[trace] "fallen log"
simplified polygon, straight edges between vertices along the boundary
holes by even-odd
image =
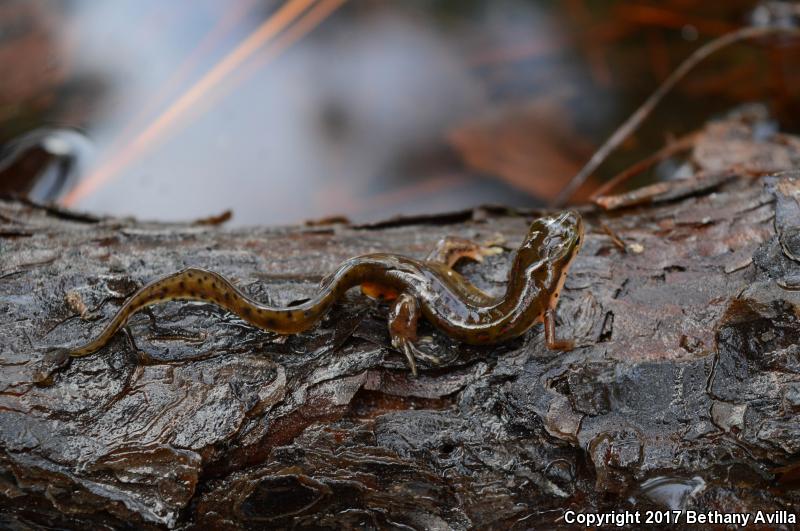
[[[440,366],[421,365],[419,378],[412,378],[401,354],[390,348],[385,307],[353,291],[313,330],[287,338],[261,332],[209,304],[170,302],[141,313],[101,353],[75,361],[48,387],[36,387],[32,378],[48,345],[78,344],[94,336],[127,296],[151,279],[191,265],[215,270],[234,280],[247,295],[280,306],[309,297],[321,278],[347,257],[378,250],[422,257],[445,234],[481,241],[503,236],[510,251],[521,241],[533,213],[490,208],[361,226],[342,224],[271,228],[226,229],[207,224],[171,224],[86,216],[12,200],[0,201],[0,525],[11,528],[68,527],[379,527],[383,528],[568,527],[575,513],[638,511],[643,525],[648,510],[762,514],[786,525],[800,504],[800,177],[800,139],[782,134],[759,135],[749,124],[736,120],[709,125],[699,139],[690,162],[695,176],[736,174],[710,184],[661,186],[649,203],[607,211],[585,207],[586,243],[570,272],[558,311],[560,335],[576,340],[576,349],[566,353],[547,351],[540,325],[519,340],[494,347],[462,346],[425,327],[423,333],[446,361]],[[491,293],[501,294],[511,251],[460,268],[471,281]]]

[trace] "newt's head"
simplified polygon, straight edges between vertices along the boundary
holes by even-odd
[[[568,268],[582,244],[584,229],[581,217],[576,211],[570,210],[561,213],[543,217],[535,220],[531,225],[526,239],[518,250],[517,263],[526,269],[529,274],[534,274],[538,276],[543,269],[559,271],[564,271]]]

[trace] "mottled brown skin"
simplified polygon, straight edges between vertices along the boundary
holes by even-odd
[[[64,366],[70,358],[89,355],[102,348],[133,314],[145,307],[164,301],[181,300],[212,302],[259,328],[281,334],[294,334],[311,328],[322,318],[329,308],[351,288],[360,285],[365,293],[373,297],[395,301],[389,316],[389,327],[393,346],[405,354],[412,371],[416,376],[416,358],[436,364],[438,358],[415,347],[418,319],[422,316],[448,335],[464,343],[480,345],[502,342],[520,336],[537,322],[544,321],[546,342],[551,349],[570,349],[573,343],[556,339],[554,312],[569,266],[579,250],[584,232],[579,213],[568,211],[557,215],[540,218],[533,222],[524,242],[518,249],[510,271],[505,295],[495,298],[481,291],[451,268],[463,256],[478,260],[490,252],[476,243],[456,238],[443,239],[425,261],[397,255],[380,253],[359,256],[348,260],[322,282],[318,293],[307,302],[287,308],[276,308],[264,305],[247,297],[221,275],[204,269],[189,268],[155,281],[143,287],[126,302],[96,339],[78,347],[52,349],[45,359],[45,369],[36,378],[42,384],[52,383],[52,372]]]

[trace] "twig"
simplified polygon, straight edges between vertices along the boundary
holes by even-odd
[[[610,180],[599,187],[589,198],[593,200],[605,195],[625,182],[654,165],[672,156],[693,146],[697,139],[700,133],[695,131],[669,143],[654,154],[636,163],[619,173]]]
[[[619,236],[609,227],[603,222],[599,222],[599,225],[603,232],[609,236],[613,244],[624,253],[628,252],[625,244]]]
[[[586,180],[605,160],[641,123],[652,111],[666,94],[693,68],[704,59],[715,52],[737,42],[780,33],[785,33],[791,35],[800,35],[800,29],[791,27],[777,26],[765,26],[763,27],[746,27],[722,36],[707,43],[694,52],[676,68],[673,72],[629,118],[618,128],[594,154],[582,169],[574,176],[553,201],[553,206],[561,206],[569,200],[574,193]]]

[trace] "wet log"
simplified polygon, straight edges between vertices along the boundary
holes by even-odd
[[[514,245],[521,241],[532,213],[490,208],[362,226],[341,224],[272,228],[227,229],[205,224],[168,224],[86,216],[11,200],[0,201],[0,524],[7,528],[151,528],[354,527],[407,528],[570,527],[564,512],[681,510],[747,512],[789,518],[800,504],[800,176],[789,171],[800,163],[800,140],[733,121],[709,125],[687,162],[696,180],[707,174],[736,173],[709,186],[681,186],[644,204],[610,211],[584,207],[588,236],[568,278],[558,310],[560,335],[575,338],[578,347],[567,353],[547,351],[540,324],[521,339],[495,347],[466,347],[424,327],[445,363],[411,376],[401,355],[390,348],[386,323],[387,307],[352,291],[315,330],[286,338],[263,333],[209,304],[170,302],[142,313],[100,353],[73,362],[50,387],[33,386],[32,377],[47,345],[77,344],[95,335],[126,296],[151,279],[191,265],[220,271],[253,297],[282,306],[307,297],[340,261],[363,252],[386,251],[421,257],[445,234],[480,240],[503,236],[510,251],[460,269],[482,289],[500,295]]]

